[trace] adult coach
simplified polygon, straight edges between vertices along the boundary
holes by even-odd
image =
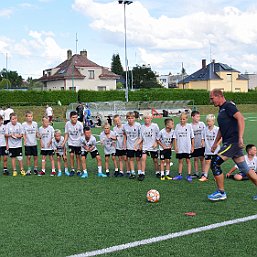
[[[227,196],[224,190],[224,176],[220,167],[222,163],[231,157],[238,167],[239,170],[247,175],[257,187],[257,176],[254,170],[250,169],[247,164],[244,157],[243,150],[244,145],[243,138],[245,123],[243,115],[239,111],[233,102],[227,101],[224,96],[222,91],[218,89],[213,89],[210,93],[210,99],[214,106],[219,108],[219,113],[217,118],[219,129],[217,136],[211,149],[213,153],[218,145],[218,141],[222,138],[223,145],[217,155],[212,159],[211,166],[212,171],[215,178],[218,189],[212,194],[208,196],[208,200],[214,201],[225,200]],[[257,201],[257,195],[252,198]]]

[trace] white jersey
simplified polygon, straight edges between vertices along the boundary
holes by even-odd
[[[78,122],[74,125],[69,121],[68,121],[65,126],[65,133],[69,134],[68,135],[68,145],[71,146],[80,147],[81,145],[80,141],[81,137],[83,134],[83,126],[81,122],[77,121]]]
[[[3,119],[4,121],[4,110],[2,109],[0,109],[0,115]]]
[[[191,141],[194,137],[193,129],[192,128],[191,124],[186,123],[185,126],[180,125],[182,124],[177,124],[175,128],[174,138],[176,139],[176,143],[178,151],[177,153],[185,153],[190,154],[191,152],[191,145],[192,147]]]
[[[125,146],[124,144],[124,140],[125,134],[124,136],[125,131],[124,133],[124,128],[122,124],[120,128],[116,126],[113,129],[113,130],[115,134],[117,139],[116,144],[116,149],[122,150],[127,148]]]
[[[202,148],[201,143],[202,137],[202,133],[205,127],[205,124],[201,121],[195,124],[191,123],[193,129],[194,135],[194,149],[197,149]]]
[[[140,133],[141,127],[140,123],[136,122],[133,126],[130,126],[128,123],[124,124],[124,130],[126,137],[126,149],[130,150],[134,150],[135,146],[136,143],[140,136]]]
[[[49,116],[53,116],[53,111],[52,106],[51,108],[50,106],[46,108],[46,115]]]
[[[37,144],[37,138],[38,128],[38,124],[34,121],[33,120],[31,124],[29,124],[26,122],[22,123],[24,134],[26,137],[26,146],[36,146]]]
[[[15,112],[14,111],[12,108],[6,108],[8,109],[4,110],[4,121],[10,120],[10,114]]]
[[[52,140],[52,146],[53,150],[57,151],[55,152],[58,153],[60,155],[64,155],[65,147],[66,146],[62,146],[62,145],[64,141],[64,137],[62,135],[59,141],[55,141],[57,140],[54,138]]]
[[[81,140],[81,151],[84,152],[87,150],[84,147],[86,146],[90,148],[94,146],[94,148],[92,148],[91,152],[95,151],[96,149],[97,151],[96,142],[97,142],[95,137],[92,134],[88,141],[85,137],[86,136],[82,136],[80,140]]]
[[[155,151],[157,150],[156,146],[154,149],[154,143],[155,145],[158,137],[159,132],[159,128],[157,124],[156,123],[152,123],[148,126],[144,125],[141,126],[140,137],[140,138],[143,142],[142,150],[145,151]]]
[[[205,142],[205,155],[216,155],[220,149],[220,145],[219,144],[214,153],[211,152],[211,148],[217,136],[219,129],[220,128],[214,125],[213,129],[210,130],[208,127],[205,127],[202,134],[202,138]]]
[[[246,162],[249,168],[254,170],[256,173],[257,169],[257,158],[255,155],[252,160],[249,160],[249,159],[247,155],[244,155],[245,159]],[[238,169],[237,165],[234,166]]]
[[[7,135],[22,134],[23,136],[23,128],[21,124],[18,121],[16,125],[12,125],[12,123],[10,122],[6,125],[5,130],[5,134]],[[17,148],[22,147],[22,138],[18,138],[8,137],[8,144],[9,148]]]
[[[158,136],[157,140],[158,140],[164,145],[167,147],[171,148],[172,143],[174,138],[174,134],[175,132],[172,128],[169,132],[165,129],[167,128],[163,128],[159,133]],[[160,144],[158,149],[163,150],[163,148]]]
[[[41,139],[41,141],[43,144],[43,146],[41,146],[41,150],[53,150],[52,144],[52,140],[54,136],[54,129],[53,127],[49,125],[49,126],[45,128],[42,125],[39,129],[39,135]]]
[[[5,125],[3,124],[1,125],[0,126],[0,147],[5,146],[6,146],[5,131]]]
[[[113,131],[110,131],[110,137],[108,138],[104,132],[105,131],[101,132],[100,136],[100,140],[104,147],[104,151],[105,155],[107,155],[114,154],[116,151],[116,145],[115,140],[111,139],[117,136],[115,134]]]

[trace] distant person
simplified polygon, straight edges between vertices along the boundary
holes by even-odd
[[[107,119],[108,124],[111,126],[112,126],[112,120],[111,116],[108,116]]]
[[[78,121],[83,122],[84,108],[84,106],[80,101],[79,104],[76,108],[76,111],[78,115]]]
[[[102,122],[100,116],[97,116],[96,119],[96,127],[101,127],[102,126]]]
[[[45,114],[47,118],[48,116],[49,123],[52,124],[53,116],[54,115],[53,112],[53,108],[48,105],[46,105],[46,107]]]
[[[10,122],[10,114],[14,113],[14,111],[10,106],[9,104],[6,109],[4,111],[4,125],[5,125]]]
[[[89,122],[91,118],[91,112],[88,104],[86,104],[84,111],[84,119],[83,117],[84,121],[84,126],[90,126],[90,123]]]

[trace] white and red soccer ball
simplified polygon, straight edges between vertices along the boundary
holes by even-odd
[[[153,189],[152,189],[148,191],[146,197],[147,197],[147,201],[153,203],[154,203],[158,202],[160,198],[160,194],[157,190]]]

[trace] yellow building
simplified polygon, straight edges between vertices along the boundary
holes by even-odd
[[[177,86],[181,89],[201,89],[209,91],[213,90],[218,88],[224,91],[237,92],[248,92],[248,78],[240,74],[240,72],[230,67],[226,64],[212,62],[206,66],[206,61],[204,58],[202,61],[202,68],[184,79],[180,80]]]

